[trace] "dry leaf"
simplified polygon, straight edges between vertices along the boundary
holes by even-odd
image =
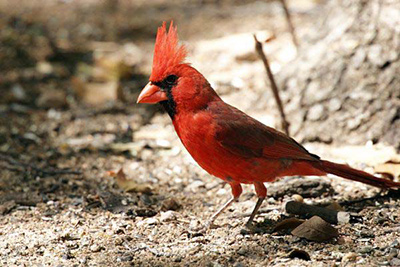
[[[389,160],[382,164],[380,164],[374,167],[374,169],[375,173],[384,175],[392,180],[395,180],[392,178],[400,178],[400,161],[394,160]]]
[[[320,242],[329,240],[338,236],[338,231],[328,223],[324,221],[324,220],[317,216],[313,216],[313,217],[300,225],[291,232],[295,236],[307,239],[307,240]]]
[[[131,179],[127,179],[126,175],[123,170],[122,167],[117,173],[110,171],[107,173],[111,176],[114,177],[119,188],[125,191],[126,192],[132,192],[132,191],[136,192],[147,193],[151,193],[152,189],[150,186],[144,184],[140,184],[135,181]]]
[[[294,218],[289,218],[279,222],[279,223],[276,224],[273,230],[273,232],[288,231],[290,231],[296,228],[304,222],[305,221],[297,218],[292,217]]]
[[[337,211],[344,211],[344,210],[338,202],[335,201],[331,203],[327,206],[325,207],[328,209],[334,210]]]

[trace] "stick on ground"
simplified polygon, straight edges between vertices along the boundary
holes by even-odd
[[[298,48],[299,46],[298,40],[296,35],[294,27],[292,22],[290,13],[285,0],[280,0],[281,3],[284,10],[286,19],[288,24],[289,30],[291,34],[294,45]]]
[[[267,74],[268,77],[270,81],[272,90],[279,110],[281,117],[281,119],[282,127],[287,135],[289,135],[289,125],[290,125],[287,121],[285,116],[283,106],[280,98],[278,89],[273,75],[267,58],[263,51],[262,44],[263,43],[259,42],[255,34],[253,36],[255,40],[256,45],[255,47],[256,51],[262,60],[264,64]]]

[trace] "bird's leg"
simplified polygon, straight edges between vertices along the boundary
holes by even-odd
[[[266,197],[267,192],[266,188],[262,182],[255,182],[254,184],[257,196],[258,196],[258,199],[255,207],[249,219],[246,224],[246,227],[250,228],[252,227],[252,223],[257,213],[263,202]]]
[[[207,229],[211,226],[217,217],[228,207],[235,201],[238,200],[238,199],[242,192],[242,188],[240,184],[241,183],[232,182],[234,183],[229,183],[231,187],[232,191],[232,196],[228,202],[227,202],[214,213],[206,223],[205,226],[206,230]]]

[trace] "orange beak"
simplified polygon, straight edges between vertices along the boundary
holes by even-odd
[[[163,91],[157,86],[149,82],[142,90],[137,100],[137,103],[148,103],[152,104],[160,102],[168,99],[166,93]]]

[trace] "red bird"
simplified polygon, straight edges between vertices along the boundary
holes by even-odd
[[[400,187],[400,183],[378,178],[372,175],[345,165],[322,160],[316,155],[310,153],[292,138],[276,130],[265,125],[226,103],[219,97],[202,74],[188,64],[184,62],[186,55],[185,47],[178,44],[177,28],[171,23],[168,33],[165,21],[157,32],[151,76],[148,83],[138,97],[137,103],[160,103],[171,118],[175,129],[184,146],[201,167],[211,174],[225,181],[231,186],[233,197],[225,204],[211,217],[206,226],[210,226],[217,216],[233,202],[238,199],[242,192],[241,184],[253,184],[258,198],[257,203],[246,225],[250,226],[267,193],[264,182],[271,182],[282,176],[309,175],[322,176],[328,173],[381,188],[389,188]]]

